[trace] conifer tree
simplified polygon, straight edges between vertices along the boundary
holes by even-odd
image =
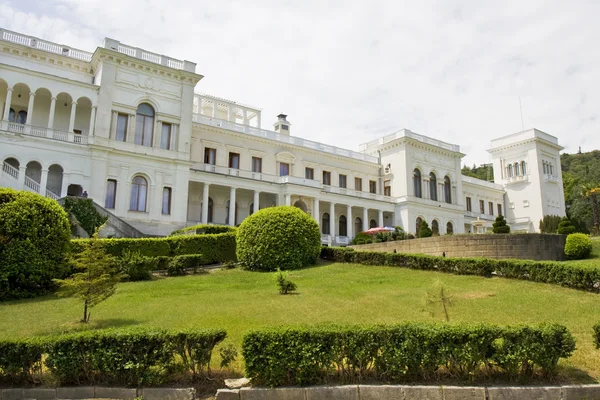
[[[498,234],[505,234],[510,233],[510,228],[507,224],[505,219],[503,215],[499,215],[495,220],[493,224],[493,233]]]

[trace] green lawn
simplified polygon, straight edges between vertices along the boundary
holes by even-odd
[[[391,324],[403,321],[428,321],[441,318],[432,316],[424,308],[425,291],[438,280],[442,281],[453,295],[454,305],[450,311],[451,321],[483,322],[500,324],[535,323],[550,321],[565,324],[576,337],[578,350],[564,365],[562,376],[571,381],[588,382],[600,380],[600,351],[593,348],[591,335],[593,322],[600,321],[600,295],[549,285],[497,278],[470,277],[389,267],[373,267],[349,264],[321,264],[315,267],[292,272],[290,276],[299,286],[298,295],[282,296],[278,294],[271,274],[233,270],[217,270],[209,274],[174,278],[164,278],[148,282],[122,283],[114,296],[92,310],[92,322],[86,326],[79,324],[81,306],[75,299],[61,299],[51,296],[30,300],[0,303],[0,337],[43,335],[65,331],[120,326],[146,326],[170,328],[191,327],[219,327],[228,330],[230,341],[239,347],[243,334],[251,329],[288,324]],[[236,368],[241,372],[241,363]]]
[[[600,236],[591,238],[592,242],[592,253],[589,259],[581,260],[577,260],[567,261],[566,263],[573,265],[576,265],[584,267],[595,268],[600,268]]]

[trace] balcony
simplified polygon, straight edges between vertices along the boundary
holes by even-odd
[[[88,144],[88,136],[86,135],[65,132],[53,129],[38,127],[17,123],[15,122],[1,121],[0,124],[1,129],[15,134],[49,139],[78,144]]]
[[[507,185],[509,185],[519,183],[525,183],[529,182],[529,176],[528,174],[526,175],[521,175],[509,177],[506,177],[504,180]]]
[[[465,217],[469,217],[475,219],[479,218],[480,220],[495,221],[496,216],[487,214],[474,212],[472,211],[465,211]]]
[[[296,177],[287,175],[289,176],[283,176],[277,177],[277,183],[284,184],[293,184],[312,187],[320,189],[322,188],[321,182],[314,180],[303,178]]]
[[[358,191],[350,189],[331,186],[327,185],[323,185],[323,191],[328,193],[332,193],[346,195],[368,199],[382,201],[390,202],[394,202],[397,200],[390,196],[388,196],[361,191]]]
[[[558,183],[559,181],[559,180],[558,176],[550,174],[544,174],[544,182],[554,183]]]

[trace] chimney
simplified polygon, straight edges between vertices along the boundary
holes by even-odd
[[[287,121],[287,115],[283,114],[279,114],[277,117],[278,119],[276,123],[274,125],[274,131],[280,134],[289,135],[290,133],[290,129],[291,123]]]

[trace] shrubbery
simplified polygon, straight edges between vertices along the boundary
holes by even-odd
[[[591,253],[592,249],[592,242],[589,236],[585,234],[581,233],[575,233],[567,236],[565,247],[565,254],[567,258],[571,260],[584,259],[589,257]]]
[[[539,228],[541,233],[548,233],[552,234],[556,233],[559,225],[562,220],[561,216],[555,215],[545,215],[542,220],[540,220],[539,224]]]
[[[223,330],[195,330],[171,331],[142,329],[118,330],[90,331],[53,337],[8,341],[0,341],[0,380],[5,379],[13,383],[18,380],[31,382],[35,374],[40,374],[43,360],[46,368],[60,385],[109,384],[133,386],[161,383],[168,372],[178,363],[195,378],[202,372],[208,372],[213,348],[225,339],[227,333]],[[35,376],[38,381],[42,376]]]
[[[94,208],[93,199],[83,198],[66,197],[64,203],[63,208],[69,213],[73,215],[79,224],[87,233],[90,237],[94,234],[98,228],[102,226],[108,219],[108,217],[104,217]]]
[[[556,233],[561,234],[568,235],[574,233],[576,229],[569,219],[569,218],[565,216],[562,219],[558,226]]]
[[[261,209],[244,220],[238,229],[236,250],[238,261],[250,270],[273,271],[280,269],[296,269],[315,263],[319,255],[321,244],[321,236],[318,225],[311,216],[298,208],[289,206],[280,206]]]
[[[185,235],[194,234],[215,234],[231,232],[235,232],[237,228],[230,226],[220,225],[202,224],[191,226],[176,230],[171,233],[171,236]]]
[[[594,343],[597,349],[600,349],[600,322],[593,327],[594,333]]]
[[[190,254],[186,255],[181,255],[173,257],[170,261],[167,267],[167,271],[168,275],[173,276],[185,275],[186,269],[193,269],[195,273],[197,267],[208,264],[205,258],[202,254]]]
[[[358,263],[358,264],[395,266],[419,270],[429,270],[462,275],[477,275],[491,277],[494,273],[502,277],[554,284],[575,289],[599,292],[600,278],[600,269],[588,268],[556,262],[511,259],[495,260],[479,258],[455,258],[410,254],[361,251],[355,251],[351,248],[333,247],[322,247],[321,258],[337,262]]]
[[[64,260],[69,250],[70,230],[69,222],[66,213],[60,205],[55,201],[30,192],[1,188],[0,193],[0,301],[5,300],[30,297],[46,293],[54,288],[53,279],[63,277],[66,271]]]
[[[498,215],[495,220],[493,224],[493,233],[498,234],[506,234],[510,233],[510,228],[507,224],[505,219],[503,215]]]
[[[418,232],[418,236],[419,238],[423,238],[432,237],[433,233],[433,232],[426,221],[422,220],[420,224]]]
[[[246,375],[256,385],[264,384],[270,386],[293,385],[314,385],[335,380],[347,383],[370,379],[387,382],[434,381],[439,374],[446,373],[463,380],[473,379],[477,373],[489,375],[503,374],[513,378],[527,379],[537,373],[554,375],[559,359],[569,357],[575,349],[575,340],[564,326],[554,325],[501,327],[485,325],[442,325],[406,323],[395,326],[333,328],[277,329],[251,332],[243,337],[242,351],[245,359]]]

